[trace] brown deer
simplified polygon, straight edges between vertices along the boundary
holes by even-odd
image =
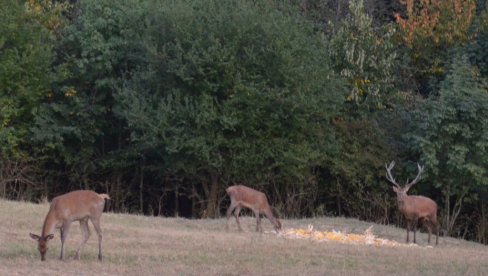
[[[38,242],[38,249],[41,255],[41,260],[44,261],[46,253],[48,249],[48,241],[54,237],[53,233],[57,227],[60,229],[61,239],[61,247],[60,260],[64,260],[64,244],[70,228],[70,224],[74,221],[79,221],[83,236],[82,242],[76,252],[75,259],[79,259],[81,249],[90,237],[90,232],[88,221],[90,219],[98,235],[99,247],[99,252],[98,259],[102,261],[102,250],[101,246],[102,238],[102,232],[100,226],[100,218],[104,209],[105,199],[111,199],[107,194],[99,194],[93,191],[87,190],[79,190],[55,197],[50,204],[50,208],[43,225],[41,236],[30,233],[30,237]]]
[[[240,212],[243,207],[251,209],[254,213],[257,219],[257,223],[256,230],[262,232],[261,221],[260,214],[264,214],[270,221],[274,226],[275,230],[278,231],[282,228],[281,223],[278,218],[276,218],[269,204],[266,196],[264,193],[242,185],[234,185],[236,186],[231,186],[226,189],[227,194],[230,198],[231,202],[226,214],[227,218],[227,230],[229,227],[229,220],[232,213],[233,213],[236,219],[239,230],[242,231],[239,219]]]
[[[407,222],[407,237],[406,242],[409,243],[409,232],[413,227],[414,239],[414,243],[416,243],[416,230],[419,219],[428,230],[428,243],[430,243],[432,228],[435,228],[436,232],[436,245],[438,244],[439,228],[437,220],[437,204],[431,199],[425,196],[407,195],[409,189],[420,180],[420,176],[425,168],[418,163],[418,174],[409,184],[408,179],[406,184],[403,188],[397,183],[391,173],[391,171],[395,164],[393,160],[389,165],[386,165],[386,178],[394,185],[393,188],[397,195],[397,202],[399,211],[403,214]]]

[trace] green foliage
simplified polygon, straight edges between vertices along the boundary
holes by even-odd
[[[485,50],[488,49],[488,7],[486,4],[485,7],[482,11],[480,15],[475,22],[473,28],[472,34],[475,38],[465,47],[466,52],[469,54],[470,60],[473,64],[477,66],[480,71],[481,76],[488,79],[488,51]]]
[[[488,94],[486,90],[486,83],[481,82],[474,68],[467,62],[466,57],[458,57],[453,62],[450,73],[442,84],[438,95],[429,99],[424,111],[419,113],[418,132],[415,142],[419,147],[427,164],[430,168],[430,175],[436,175],[440,181],[435,184],[440,188],[446,185],[456,185],[460,188],[469,184],[473,187],[488,184],[485,165],[487,161],[488,139],[487,141],[488,124],[486,120],[488,113]]]
[[[422,109],[418,113],[418,119],[414,122],[415,130],[414,135],[408,135],[406,139],[411,140],[411,148],[418,151],[427,168],[427,172],[430,181],[434,186],[442,191],[444,198],[447,229],[451,231],[455,220],[458,215],[464,201],[477,198],[477,193],[488,190],[488,169],[486,165],[488,161],[488,108],[488,96],[486,83],[479,79],[476,69],[469,64],[465,55],[454,57],[448,76],[441,84],[438,95],[430,98]],[[455,204],[451,203],[451,199],[455,201]]]
[[[119,121],[112,115],[114,84],[121,80],[121,75],[126,72],[128,65],[126,57],[130,55],[131,49],[127,47],[128,41],[124,40],[121,34],[128,25],[125,21],[128,11],[121,9],[121,3],[111,3],[113,7],[108,7],[108,1],[95,1],[101,3],[91,3],[84,1],[70,11],[76,16],[69,24],[60,30],[61,35],[56,46],[58,67],[63,74],[63,80],[53,84],[54,89],[49,99],[37,110],[34,122],[31,128],[33,145],[36,145],[37,154],[48,157],[52,164],[63,167],[64,176],[77,186],[88,188],[93,179],[105,169],[102,165],[107,152],[116,151],[123,143],[123,130]]]
[[[350,93],[346,101],[353,103],[355,107],[359,107],[365,110],[371,110],[382,109],[388,101],[388,97],[395,91],[394,85],[397,77],[396,72],[398,65],[398,55],[393,38],[395,34],[395,28],[391,25],[385,25],[379,28],[375,28],[372,17],[367,15],[363,4],[363,0],[353,0],[349,2],[349,8],[351,13],[343,22],[337,33],[333,35],[331,39],[330,54],[334,64],[334,69],[347,79],[350,85]]]
[[[331,35],[331,42],[328,49],[335,70],[349,82],[349,94],[345,100],[346,104],[341,117],[336,118],[334,126],[340,150],[324,167],[331,178],[330,183],[324,183],[324,192],[328,198],[334,198],[334,204],[329,203],[328,208],[335,209],[336,213],[350,215],[368,220],[373,219],[384,221],[388,220],[389,201],[384,195],[387,188],[381,181],[383,166],[393,155],[385,135],[379,125],[374,115],[380,113],[389,105],[396,91],[395,85],[397,80],[398,56],[393,37],[396,31],[391,24],[377,27],[373,24],[373,18],[367,14],[362,0],[348,2],[350,14],[342,22],[336,33]],[[362,207],[366,205],[371,207],[367,209]]]
[[[2,1],[2,7],[0,11],[0,153],[16,158],[25,156],[28,136],[28,127],[33,118],[32,111],[38,106],[41,99],[49,94],[51,82],[56,78],[51,66],[53,59],[53,38],[49,30],[44,27],[34,14],[30,13],[19,1]]]
[[[166,168],[170,171],[181,170],[189,177],[208,180],[217,174],[220,182],[242,182],[251,184],[277,182],[286,185],[300,185],[310,173],[312,167],[328,156],[335,146],[329,127],[329,119],[335,114],[342,99],[340,83],[328,67],[329,62],[324,54],[325,41],[313,33],[310,26],[294,17],[277,11],[270,4],[233,1],[224,4],[219,1],[196,1],[181,3],[167,3],[147,10],[145,26],[140,28],[137,48],[147,62],[134,71],[121,89],[116,100],[120,103],[115,112],[127,121],[133,142],[145,144],[165,157]]]
[[[42,143],[64,155],[64,160],[69,163],[80,161],[85,161],[104,150],[100,147],[106,137],[110,140],[117,122],[111,113],[113,101],[114,83],[120,80],[122,75],[127,71],[128,63],[126,59],[130,54],[131,49],[127,46],[129,42],[123,39],[124,28],[128,28],[130,23],[126,22],[127,10],[122,10],[123,5],[117,3],[108,8],[108,1],[96,1],[100,4],[83,3],[78,9],[83,10],[83,15],[75,19],[72,23],[62,30],[62,37],[58,43],[59,62],[68,73],[62,83],[58,83],[51,99],[43,106],[36,119],[35,138],[38,143]]]
[[[335,123],[337,138],[340,142],[341,150],[328,167],[333,178],[331,185],[326,186],[326,192],[327,196],[335,198],[337,206],[332,206],[340,216],[344,214],[367,220],[371,220],[384,221],[388,220],[388,211],[390,203],[384,192],[390,188],[382,180],[384,169],[384,165],[394,154],[386,140],[386,135],[375,120],[371,119],[360,119],[338,120]],[[366,204],[369,208],[363,208]]]

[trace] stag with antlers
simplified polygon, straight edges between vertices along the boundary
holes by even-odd
[[[403,188],[396,181],[392,175],[391,171],[395,164],[393,160],[389,165],[386,165],[386,179],[393,184],[393,189],[397,195],[397,202],[399,211],[403,214],[407,222],[407,237],[406,242],[409,243],[409,231],[413,228],[414,237],[413,240],[416,244],[416,230],[419,220],[428,230],[428,243],[430,244],[432,229],[436,229],[436,246],[438,243],[439,229],[439,225],[437,221],[437,204],[431,199],[425,196],[407,195],[408,190],[419,181],[424,168],[425,167],[418,164],[418,174],[411,182],[407,182]]]

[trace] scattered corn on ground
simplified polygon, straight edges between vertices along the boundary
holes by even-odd
[[[353,234],[343,233],[339,231],[335,231],[330,232],[324,231],[317,231],[313,230],[313,225],[309,225],[307,229],[285,229],[279,232],[278,235],[286,238],[295,239],[309,239],[320,242],[329,242],[329,241],[342,243],[347,244],[359,244],[381,246],[395,247],[404,246],[410,247],[413,246],[418,246],[415,244],[408,244],[400,243],[391,240],[378,238],[372,233],[372,226],[367,229],[363,234]]]

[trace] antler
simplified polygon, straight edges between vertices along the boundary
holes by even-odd
[[[386,177],[388,181],[389,181],[397,187],[400,188],[400,186],[396,181],[393,176],[392,177],[391,171],[393,168],[395,164],[395,162],[393,161],[388,165],[389,164],[385,164],[386,170],[387,170]]]
[[[409,184],[407,179],[407,185],[406,183],[405,188],[409,189],[412,186],[417,183],[420,179],[420,177],[424,169],[424,166],[422,166],[418,163],[417,162],[418,169],[418,173],[414,180],[411,182]]]

